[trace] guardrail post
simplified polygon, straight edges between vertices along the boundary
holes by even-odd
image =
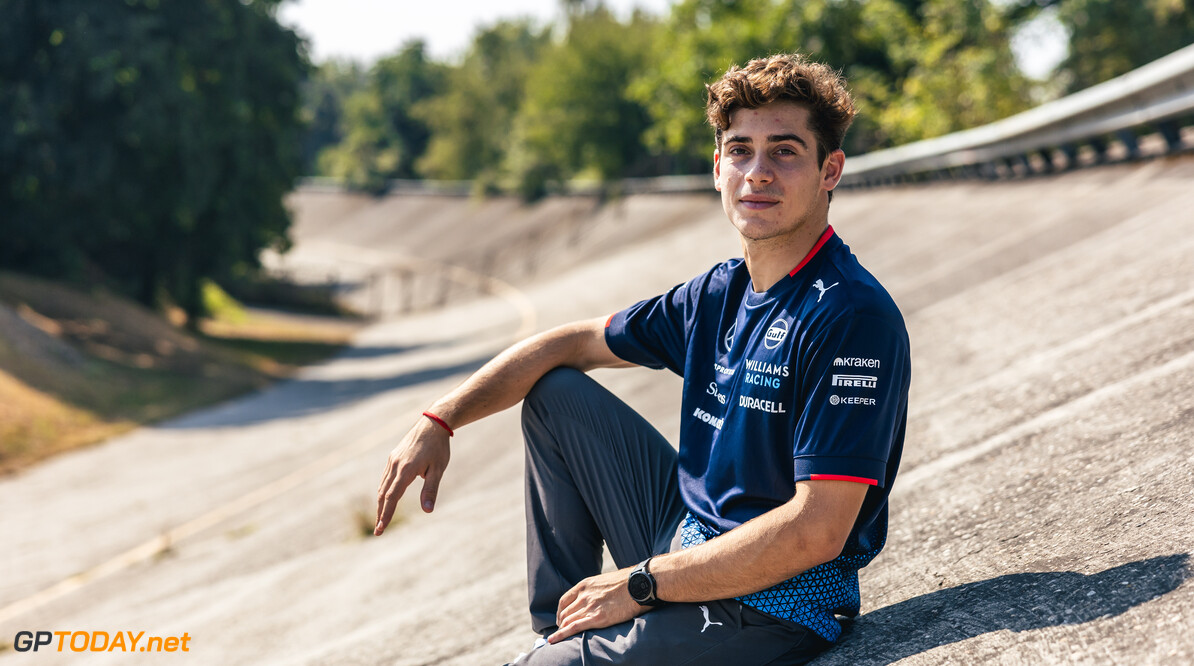
[[[1022,169],[1024,177],[1030,177],[1035,175],[1035,171],[1029,159],[1027,154],[1017,154],[1015,159]]]
[[[1055,166],[1053,160],[1053,154],[1051,150],[1046,148],[1040,149],[1037,154],[1042,159],[1042,173],[1049,174],[1055,172]]]
[[[1078,146],[1072,143],[1068,143],[1061,146],[1061,150],[1066,159],[1065,170],[1071,170],[1078,167]]]
[[[1167,143],[1167,152],[1172,153],[1179,152],[1183,147],[1180,127],[1175,120],[1170,119],[1161,122],[1156,125]]]
[[[371,308],[373,315],[379,319],[383,317],[384,301],[384,294],[382,290],[384,287],[384,274],[376,270],[370,273],[368,279],[369,288],[371,299]]]
[[[415,281],[416,277],[415,273],[412,269],[406,268],[401,268],[396,271],[396,276],[399,281],[400,300],[399,307],[401,313],[406,314],[412,311],[414,306]]]
[[[1095,153],[1095,164],[1102,164],[1106,162],[1106,158],[1107,144],[1106,140],[1101,137],[1092,137],[1089,142]]]
[[[1124,129],[1116,132],[1116,136],[1123,144],[1127,152],[1127,159],[1134,161],[1140,158],[1139,144],[1135,133],[1130,129]]]

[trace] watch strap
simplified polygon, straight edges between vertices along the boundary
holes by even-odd
[[[651,556],[638,565],[630,574],[630,581],[628,586],[633,600],[641,605],[648,606],[657,606],[663,603],[657,596],[657,582],[649,568],[650,563],[654,556]],[[637,590],[646,585],[645,594],[636,595],[633,590]]]

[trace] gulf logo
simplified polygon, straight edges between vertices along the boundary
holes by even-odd
[[[765,335],[764,345],[766,349],[774,349],[784,342],[789,332],[789,325],[785,319],[781,318],[774,321],[768,329]]]

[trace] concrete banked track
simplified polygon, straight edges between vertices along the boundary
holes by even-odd
[[[124,630],[191,636],[189,663],[494,664],[528,648],[533,639],[525,613],[521,451],[517,409],[460,429],[434,515],[417,511],[417,489],[400,504],[398,522],[381,538],[366,537],[378,476],[388,451],[427,404],[523,331],[607,313],[662,290],[739,251],[716,199],[702,196],[639,196],[597,209],[582,199],[550,201],[534,209],[433,198],[374,201],[306,192],[293,200],[300,218],[291,269],[358,270],[416,257],[468,264],[489,251],[490,269],[522,290],[384,321],[368,329],[343,357],[265,392],[50,461],[0,483],[0,642],[22,630]],[[863,262],[887,285],[906,315],[913,346],[914,371],[909,432],[885,550],[862,576],[864,614],[817,664],[954,663],[1194,663],[1194,586],[1189,581],[1194,538],[1194,161],[1183,159],[1099,168],[1028,181],[844,192],[833,202],[830,221]],[[640,368],[595,374],[675,441],[679,418],[678,378]],[[68,652],[37,655],[37,663],[128,663],[153,656]],[[538,238],[537,277],[520,276],[516,238]],[[33,656],[0,651],[0,663],[21,663]],[[573,220],[566,236],[552,236],[563,219]]]

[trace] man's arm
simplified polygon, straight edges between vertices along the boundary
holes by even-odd
[[[837,557],[842,551],[865,497],[868,485],[847,481],[798,481],[794,497],[786,503],[702,545],[658,556],[652,559],[650,569],[656,579],[658,599],[673,602],[695,602],[731,598],[759,591]],[[632,600],[626,587],[632,567],[585,579],[561,598],[557,619],[558,631],[547,639],[553,643],[585,630],[610,626],[630,619],[648,610]]]
[[[604,336],[605,317],[571,323],[531,337],[505,350],[452,391],[434,403],[428,410],[456,429],[517,404],[543,375],[556,367],[565,366],[585,371],[599,367],[631,367],[609,349]],[[417,476],[424,479],[421,502],[424,512],[433,511],[439,484],[449,460],[449,434],[439,425],[422,416],[389,455],[378,490],[376,535],[380,535],[391,520],[398,501]]]

